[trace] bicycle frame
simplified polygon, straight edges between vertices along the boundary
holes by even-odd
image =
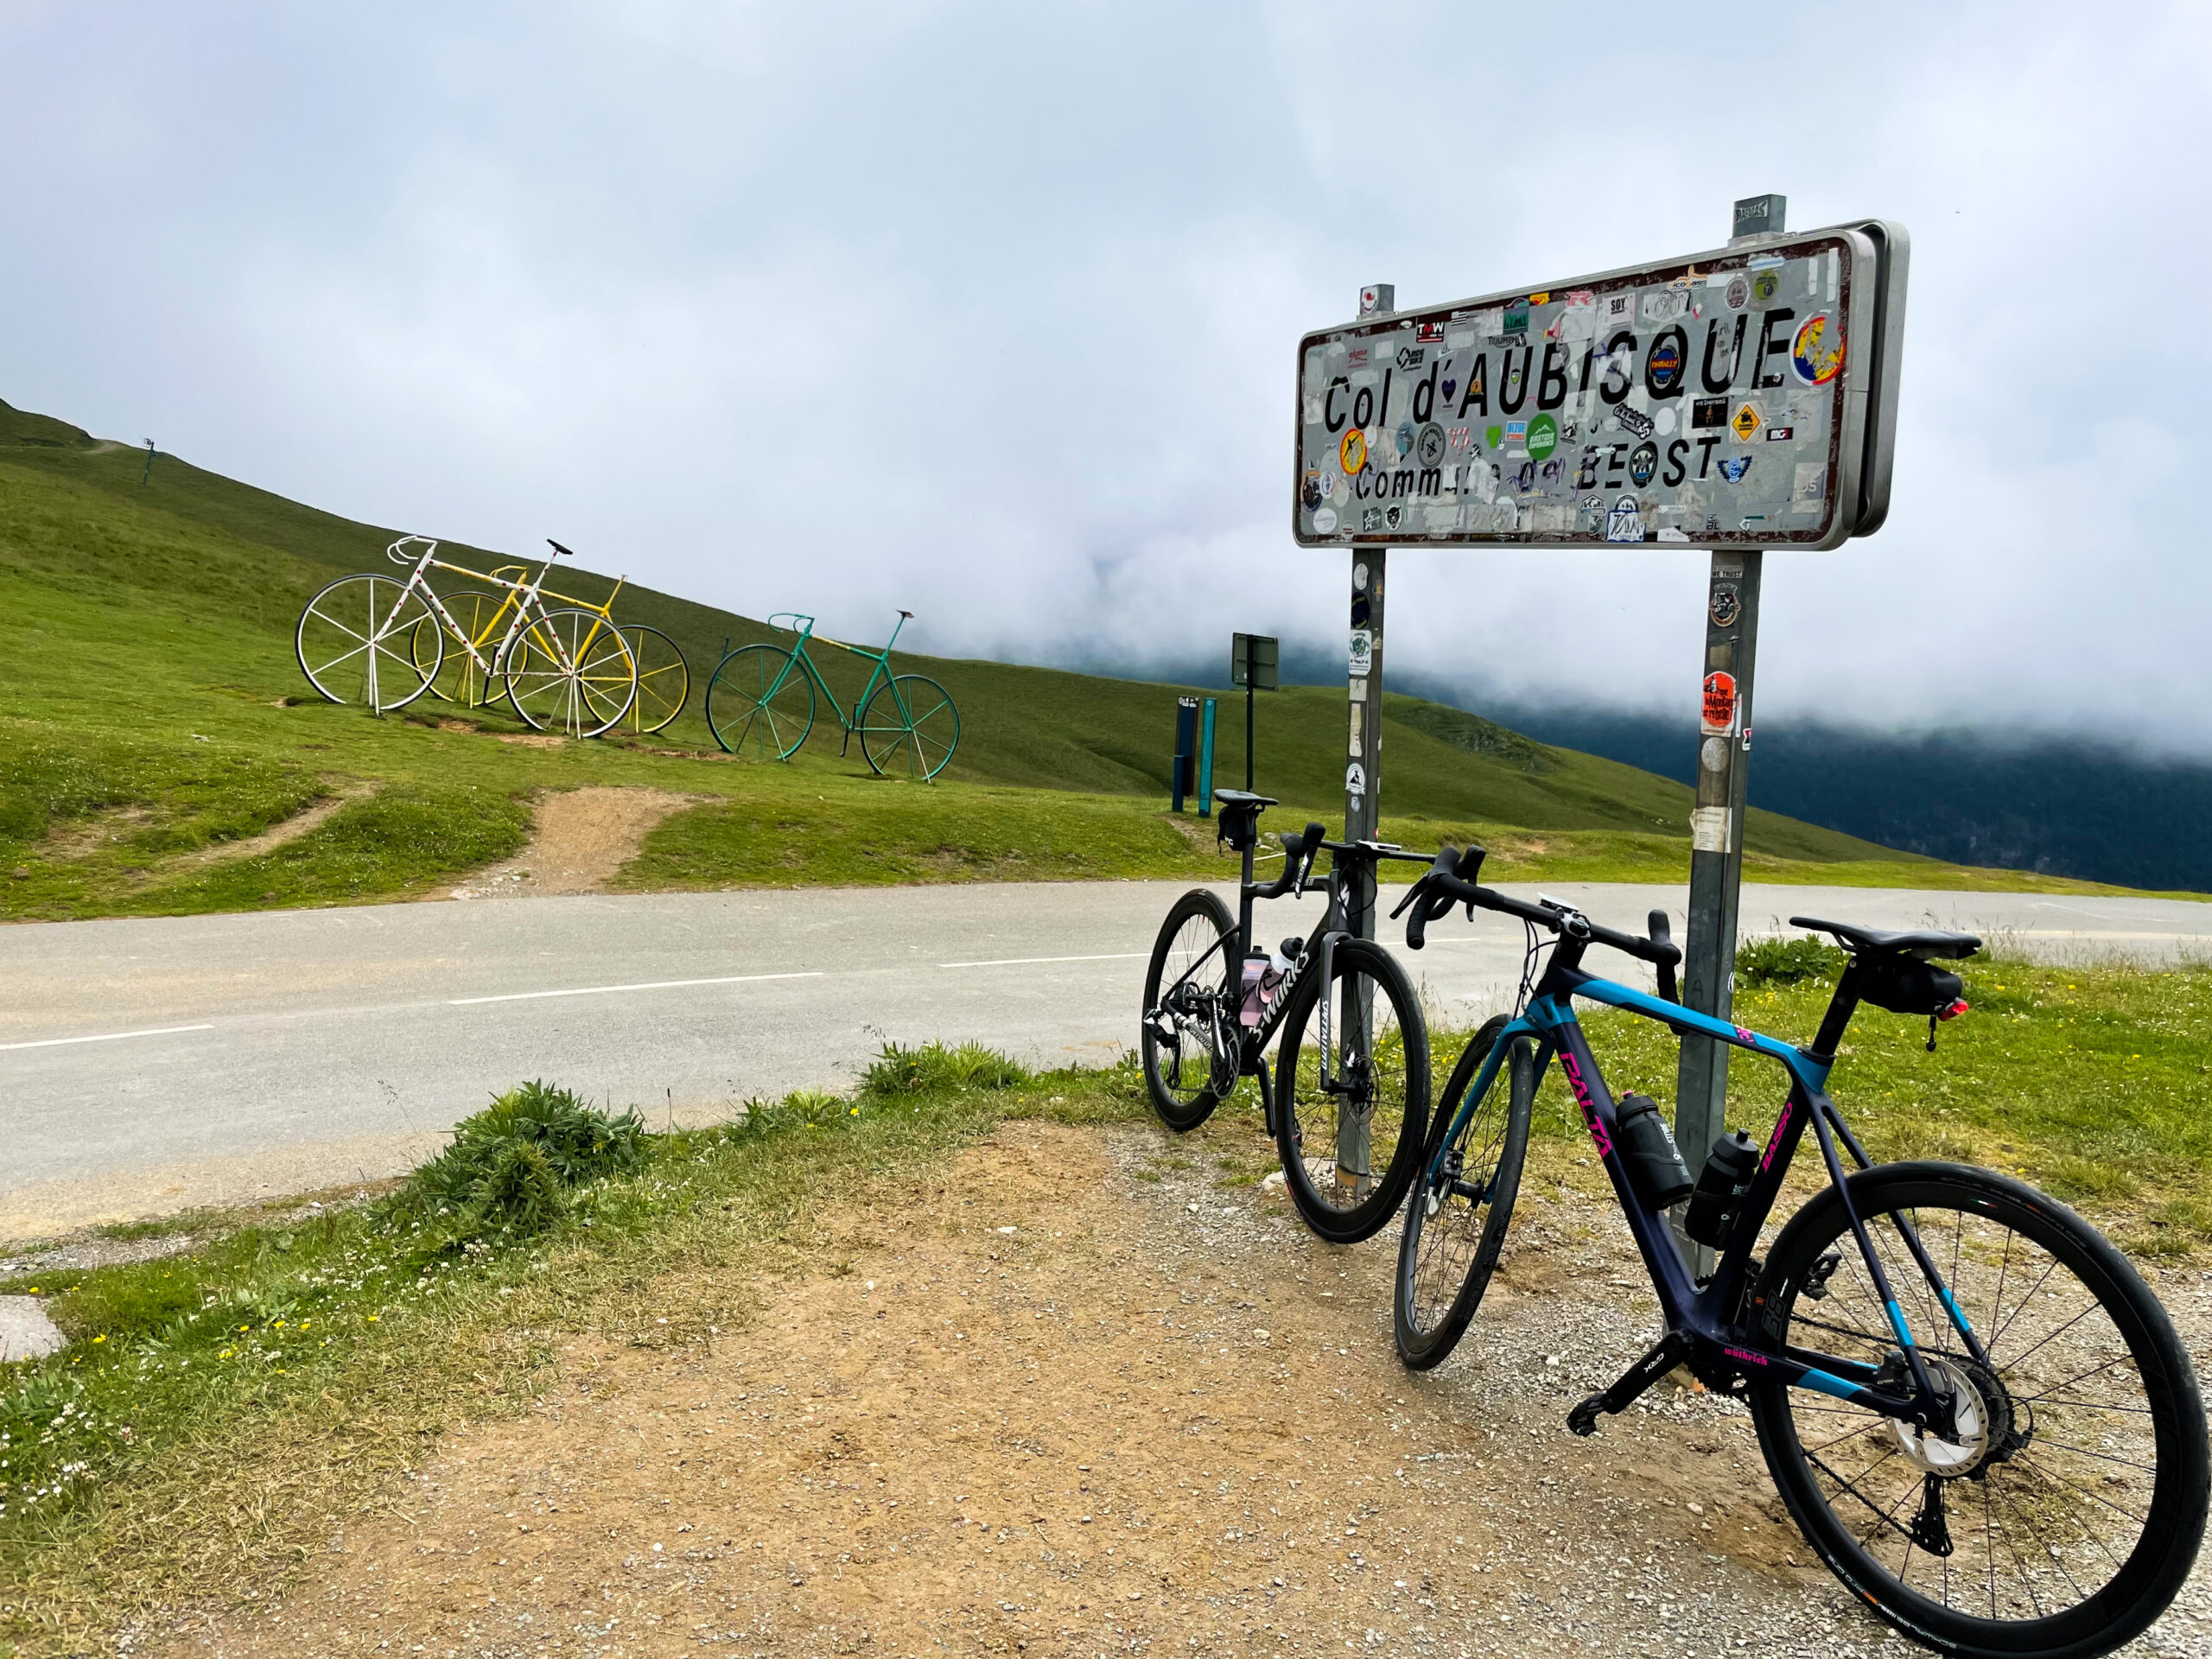
[[[1405,855],[1381,843],[1344,844],[1319,842],[1294,856],[1304,859],[1309,876],[1312,859],[1325,846],[1333,855],[1326,885],[1327,906],[1256,1022],[1249,1028],[1239,1023],[1238,1077],[1253,1076],[1262,1078],[1263,1109],[1269,1133],[1274,1132],[1274,1103],[1263,1055],[1286,1017],[1296,987],[1317,961],[1325,988],[1333,979],[1333,953],[1339,942],[1353,936],[1346,925],[1345,888],[1350,880],[1363,876],[1371,883],[1374,863],[1383,858]],[[1160,1007],[1170,1007],[1176,994],[1216,956],[1235,944],[1235,969],[1227,976],[1230,995],[1240,1003],[1243,963],[1250,953],[1255,900],[1284,895],[1302,896],[1306,880],[1290,868],[1277,883],[1260,884],[1254,882],[1254,842],[1243,845],[1238,913],[1235,933],[1220,938],[1160,995]],[[1328,1072],[1332,1050],[1330,1000],[1325,995],[1317,1002],[1319,1088],[1325,1093],[1338,1093],[1338,1084]],[[1347,988],[1341,1018],[1348,1023],[1366,1019],[1368,1014]]]
[[[1949,1402],[1938,1393],[1848,1192],[1838,1145],[1863,1169],[1871,1161],[1824,1089],[1833,1064],[1833,1044],[1822,1041],[1829,1058],[1586,973],[1579,967],[1580,944],[1565,933],[1526,1007],[1505,1026],[1448,1123],[1430,1143],[1430,1160],[1452,1141],[1486,1093],[1517,1038],[1537,1042],[1536,1079],[1556,1056],[1659,1296],[1667,1335],[1604,1396],[1603,1410],[1618,1412],[1673,1366],[1685,1362],[1708,1387],[1733,1393],[1751,1378],[1811,1389],[1939,1433],[1952,1431]],[[1662,1211],[1654,1210],[1637,1193],[1618,1147],[1618,1109],[1572,1005],[1576,996],[1658,1021],[1681,1034],[1713,1038],[1783,1065],[1789,1087],[1713,1275],[1694,1280]],[[1764,1294],[1751,1281],[1753,1249],[1808,1125],[1811,1126],[1859,1253],[1885,1304],[1911,1377],[1910,1393],[1896,1392],[1885,1369],[1766,1341],[1755,1329]],[[1906,1246],[1944,1306],[1955,1332],[1975,1360],[1987,1363],[1986,1355],[1912,1227],[1899,1219]]]
[[[891,651],[908,614],[902,611],[889,641],[879,652],[814,632],[812,616],[793,613],[776,613],[768,619],[771,627],[788,623],[798,638],[789,652],[790,662],[763,696],[770,698],[786,683],[792,666],[800,668],[828,703],[842,730],[841,754],[847,753],[867,703],[880,678],[889,683],[902,719],[911,729],[913,717],[889,667]],[[854,718],[849,721],[835,694],[805,649],[810,640],[819,641],[872,662],[871,674],[854,703]]]
[[[606,626],[613,626],[612,606],[626,582],[626,573],[618,576],[605,602],[595,603],[561,594],[543,587],[554,563],[549,558],[533,578],[519,581],[503,573],[515,570],[528,577],[527,564],[503,565],[489,572],[478,571],[435,558],[436,541],[410,536],[393,544],[387,556],[397,557],[398,549],[416,539],[427,542],[426,552],[410,574],[410,586],[417,589],[435,611],[450,637],[461,643],[478,668],[489,676],[533,616],[544,614],[547,598],[596,614]],[[426,579],[430,568],[489,582],[506,589],[491,624],[479,638],[472,639],[453,618]],[[476,647],[489,638],[511,609],[514,615],[487,662]],[[595,624],[581,644],[586,651],[595,640],[598,627]]]

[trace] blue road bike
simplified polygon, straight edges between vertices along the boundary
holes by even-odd
[[[1885,933],[1803,917],[1791,925],[1834,935],[1849,956],[1815,1038],[1802,1047],[1682,1008],[1673,984],[1680,955],[1655,911],[1649,938],[1613,931],[1558,900],[1522,901],[1476,884],[1483,852],[1446,848],[1393,915],[1411,910],[1406,943],[1419,950],[1427,925],[1459,904],[1519,918],[1529,932],[1519,1006],[1478,1030],[1446,1084],[1405,1211],[1395,1300],[1395,1344],[1409,1367],[1437,1365],[1465,1332],[1497,1261],[1516,1195],[1536,1083],[1555,1058],[1607,1173],[1662,1306],[1664,1333],[1616,1383],[1572,1408],[1567,1427],[1587,1436],[1678,1365],[1749,1409],[1769,1471],[1794,1521],[1829,1569],[1880,1618],[1924,1645],[1957,1655],[2077,1658],[2109,1652],[2145,1629],[2172,1601],[2190,1572],[2207,1523],[2207,1421],[2189,1357],[2162,1306],[2123,1255],[2067,1206],[1998,1172],[1936,1160],[1873,1165],[1826,1090],[1845,1032],[1861,1001],[1931,1021],[1964,1012],[1960,977],[1935,964],[1973,955],[1978,938],[1935,931]],[[1579,998],[1734,1046],[1783,1069],[1787,1097],[1764,1143],[1738,1132],[1718,1139],[1693,1182],[1654,1102],[1610,1093],[1573,1008]],[[1770,1241],[1762,1232],[1808,1127],[1828,1181]],[[1592,944],[1627,953],[1657,969],[1658,996],[1584,971]]]

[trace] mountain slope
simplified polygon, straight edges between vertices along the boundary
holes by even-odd
[[[822,713],[808,749],[790,766],[734,764],[713,747],[696,696],[723,643],[777,638],[760,623],[632,585],[618,611],[677,638],[696,666],[693,709],[660,736],[550,747],[499,741],[523,734],[512,721],[423,702],[385,721],[314,701],[291,657],[290,628],[306,595],[336,574],[378,569],[395,531],[340,518],[163,456],[101,442],[66,423],[0,406],[0,914],[58,915],[331,902],[419,893],[519,845],[532,791],[590,783],[645,785],[712,798],[657,831],[633,875],[664,885],[901,878],[1217,873],[1211,846],[1162,811],[1178,688],[1011,664],[899,656],[900,670],[929,673],[951,689],[963,716],[960,752],[940,786],[888,785],[838,752],[835,721]],[[1394,696],[1386,701],[1383,797],[1391,832],[1413,843],[1450,831],[1502,838],[1501,867],[1660,877],[1685,868],[1688,791],[1619,763],[1539,744],[1442,705]],[[1333,820],[1341,813],[1343,693],[1306,687],[1260,699],[1256,783],[1297,813]],[[1749,842],[1767,875],[1963,886],[1965,874],[1787,819],[1756,813]],[[359,788],[371,791],[277,853],[229,864],[224,849]],[[1224,700],[1218,778],[1242,781],[1243,712]],[[823,646],[816,657],[849,707],[866,666]],[[608,578],[563,566],[554,582],[579,597],[603,596]],[[504,556],[448,545],[456,563],[489,568]]]

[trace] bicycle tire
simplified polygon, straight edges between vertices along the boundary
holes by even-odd
[[[938,683],[924,676],[902,675],[883,683],[870,695],[861,712],[859,728],[864,758],[879,776],[904,766],[910,777],[931,780],[949,763],[958,740],[958,715],[949,693]]]
[[[1417,993],[1402,966],[1388,950],[1371,942],[1350,938],[1335,944],[1331,972],[1337,986],[1371,987],[1370,1006],[1386,1001],[1389,1010],[1385,1027],[1357,1039],[1348,1064],[1332,1057],[1332,1066],[1355,1103],[1355,1116],[1368,1119],[1366,1170],[1347,1169],[1341,1147],[1325,1156],[1306,1153],[1304,1131],[1326,1119],[1332,1137],[1340,1134],[1343,1096],[1319,1096],[1318,1044],[1307,1046],[1305,1030],[1325,990],[1318,970],[1297,981],[1284,1020],[1275,1071],[1275,1133],[1287,1189],[1306,1226],[1328,1242],[1351,1244],[1371,1236],[1395,1214],[1420,1165],[1427,1127],[1430,1090],[1428,1039]],[[1389,1141],[1388,1159],[1379,1176],[1372,1169],[1379,1141]],[[1338,1018],[1331,1046],[1340,1046],[1344,1021]],[[1315,1172],[1318,1164],[1327,1166],[1326,1184]]]
[[[561,608],[542,613],[520,632],[501,661],[508,697],[522,719],[534,728],[577,739],[597,737],[620,722],[637,695],[636,660],[620,631],[597,613],[579,608]]]
[[[620,630],[628,642],[638,664],[638,694],[629,715],[632,729],[640,735],[658,733],[679,716],[689,700],[689,664],[675,641],[661,631],[644,625],[624,625]]]
[[[1879,1618],[1916,1642],[1973,1659],[2082,1659],[2109,1652],[2145,1629],[2170,1605],[2189,1573],[2205,1527],[2208,1501],[2207,1424],[2189,1357],[2162,1306],[2120,1253],[2073,1211],[2024,1184],[1986,1170],[1925,1161],[1878,1166],[1848,1177],[1847,1192],[1917,1332],[1923,1363],[1973,1402],[1957,1443],[1897,1430],[1887,1418],[1827,1395],[1752,1382],[1746,1396],[1769,1471],[1794,1521],[1830,1570]],[[1867,1360],[1897,1348],[1852,1236],[1842,1204],[1832,1187],[1808,1202],[1779,1234],[1752,1303],[1753,1321],[1767,1338]],[[1838,1514],[1882,1513],[1878,1499],[1901,1483],[1892,1517],[1921,1495],[1910,1529],[1891,1517],[1859,1535]],[[1979,1365],[1946,1319],[1937,1292],[1946,1287],[1977,1332],[1989,1363]],[[1897,1216],[1906,1213],[1943,1280],[1933,1289],[1905,1245]],[[2063,1270],[2088,1300],[2068,1294],[2030,1319],[2030,1305]],[[2120,1531],[2114,1514],[2140,1527],[2124,1559],[2082,1519]],[[1955,1500],[1969,1527],[1979,1502],[1981,1535],[1953,1539],[1947,1510]],[[2082,1596],[2070,1609],[2047,1611],[2064,1588]],[[2094,1591],[2082,1585],[2107,1562],[2115,1568]],[[1862,1470],[1854,1460],[1880,1447],[1892,1448]],[[1916,1549],[1922,1579],[1941,1599],[1914,1586]],[[2078,1547],[2077,1525],[2103,1558]],[[2081,1400],[2109,1392],[2126,1401]]]
[[[710,731],[724,752],[761,760],[786,760],[805,742],[815,717],[815,696],[811,676],[797,665],[791,652],[772,645],[756,642],[728,653],[710,677],[703,702]],[[785,664],[791,664],[794,671],[785,673]]]
[[[329,702],[370,704],[375,713],[403,708],[428,691],[442,659],[442,637],[426,603],[402,581],[371,572],[337,578],[315,593],[303,607],[295,631],[296,659],[310,684]],[[418,636],[425,621],[431,626],[427,648]],[[431,657],[427,673],[416,659],[423,653]]]
[[[1236,923],[1221,898],[1201,887],[1185,893],[1172,906],[1157,938],[1147,970],[1139,1046],[1148,1094],[1156,1114],[1167,1127],[1179,1134],[1198,1128],[1234,1089],[1236,1079],[1236,1054],[1219,1052],[1224,1030],[1236,1033],[1234,1002],[1241,966],[1234,962]],[[1227,941],[1217,952],[1218,969],[1203,969],[1191,983],[1197,994],[1182,996],[1182,1007],[1169,1013],[1179,1036],[1171,1048],[1154,1029],[1165,984],[1172,993],[1179,979],[1218,940]],[[1198,1042],[1206,1072],[1204,1084],[1185,1090],[1182,1077],[1185,1042]]]
[[[1518,1036],[1485,1093],[1455,1128],[1459,1103],[1487,1060],[1509,1019],[1500,1014],[1487,1021],[1469,1039],[1440,1098],[1422,1162],[1408,1195],[1394,1300],[1394,1340],[1402,1361],[1414,1371],[1431,1370],[1452,1353],[1470,1324],[1492,1275],[1510,1225],[1525,1158],[1535,1084],[1533,1041]],[[1478,1173],[1469,1174],[1469,1149],[1474,1150]]]

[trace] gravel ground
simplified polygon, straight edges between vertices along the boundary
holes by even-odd
[[[941,1185],[860,1200],[825,1228],[816,1268],[790,1278],[744,1280],[760,1317],[703,1350],[570,1342],[559,1389],[530,1418],[453,1433],[385,1508],[352,1524],[286,1595],[214,1613],[181,1609],[129,1644],[130,1652],[451,1656],[903,1653],[1510,1656],[1902,1656],[1916,1652],[1856,1608],[1783,1521],[1744,1413],[1694,1387],[1665,1383],[1589,1441],[1567,1433],[1567,1408],[1611,1381],[1654,1337],[1656,1308],[1618,1217],[1595,1201],[1571,1153],[1540,1147],[1497,1281],[1462,1351],[1434,1373],[1406,1373],[1390,1346],[1391,1237],[1340,1251],[1312,1240],[1278,1192],[1252,1183],[1268,1151],[1254,1122],[1236,1115],[1191,1137],[1015,1123],[949,1165]],[[2131,1654],[2212,1653],[2212,1598],[2202,1565],[2184,1599]],[[2191,1271],[2158,1286],[2203,1362],[2212,1277]],[[690,1279],[641,1297],[639,1326],[683,1299],[721,1298],[732,1287]]]

